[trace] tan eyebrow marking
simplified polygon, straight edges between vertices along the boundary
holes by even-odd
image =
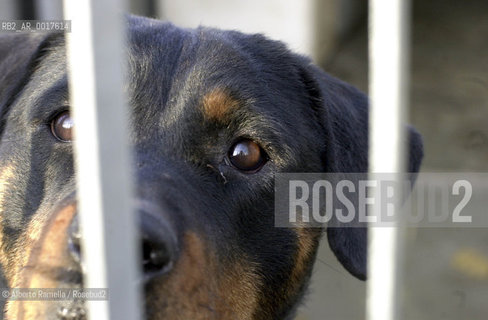
[[[229,116],[231,112],[237,108],[240,104],[238,100],[231,96],[227,90],[223,88],[215,88],[204,96],[202,102],[202,109],[205,119],[221,122],[225,122],[229,120]]]

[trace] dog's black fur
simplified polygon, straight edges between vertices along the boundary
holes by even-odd
[[[139,17],[129,17],[127,88],[132,115],[130,136],[134,152],[134,174],[137,178],[137,200],[150,206],[141,217],[164,227],[175,239],[170,246],[172,269],[150,276],[145,288],[146,314],[149,319],[290,319],[307,285],[320,236],[318,229],[274,228],[273,176],[279,172],[367,172],[368,128],[368,99],[363,93],[312,65],[308,59],[290,52],[282,43],[261,36],[206,28],[182,29],[171,24]],[[0,154],[1,184],[0,197],[2,266],[10,287],[31,286],[34,282],[63,287],[78,287],[82,286],[79,265],[59,252],[61,264],[56,268],[38,267],[46,248],[38,237],[28,235],[58,232],[45,227],[52,217],[71,204],[75,186],[71,143],[58,141],[52,134],[50,125],[56,115],[69,108],[64,39],[61,34],[18,34],[0,36]],[[361,280],[366,276],[366,229],[335,225],[326,231],[330,246],[343,266]],[[8,302],[6,310],[8,319],[34,319],[33,314],[46,319],[57,319],[56,310],[63,306],[81,318],[82,307],[71,302],[35,304]],[[244,138],[256,142],[265,154],[266,162],[259,170],[244,173],[229,162],[229,149]],[[409,172],[418,171],[422,155],[422,143],[419,135],[409,127]],[[43,282],[46,277],[57,278],[55,282]],[[49,262],[58,256],[51,252]]]

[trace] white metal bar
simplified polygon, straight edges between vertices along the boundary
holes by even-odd
[[[62,0],[35,0],[36,18],[40,20],[55,20],[62,19],[63,13],[62,4]]]
[[[2,0],[4,1],[0,1],[0,19],[6,20],[13,19],[20,19],[18,5],[15,0]]]
[[[396,173],[404,172],[405,163],[404,158],[404,132],[403,125],[407,108],[407,86],[408,82],[407,71],[409,46],[407,45],[408,37],[410,5],[408,0],[370,0],[369,14],[370,86],[371,107],[370,112],[370,144],[369,167],[370,177],[375,178],[374,173]],[[400,222],[396,227],[373,227],[369,229],[367,304],[367,320],[389,320],[398,319],[397,309],[398,299],[398,282],[401,277],[401,265],[400,260],[402,252],[402,227]],[[376,203],[372,208],[373,214],[379,216],[380,204]],[[394,175],[399,180],[400,174]]]
[[[72,32],[67,37],[69,66],[70,92],[75,124],[75,149],[78,189],[78,197],[84,266],[84,288],[108,288],[109,301],[88,301],[88,314],[91,319],[140,319],[140,314],[139,262],[138,246],[132,202],[129,152],[126,128],[128,111],[123,94],[123,80],[125,60],[123,56],[124,34],[123,12],[127,6],[124,1],[112,0],[98,0],[84,1],[64,0],[65,19],[72,20]]]

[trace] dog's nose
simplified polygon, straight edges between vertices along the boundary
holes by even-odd
[[[144,273],[144,278],[149,279],[155,276],[165,273],[171,269],[176,251],[176,237],[169,226],[161,216],[160,212],[149,206],[145,205],[144,207],[138,210],[139,215],[141,244],[142,265],[142,269]],[[71,255],[76,262],[80,264],[81,258],[81,249],[80,251],[81,234],[79,229],[78,216],[74,216],[68,230],[68,247]]]
[[[139,215],[141,228],[140,233],[142,241],[142,266],[144,274],[144,278],[147,280],[155,276],[163,274],[169,271],[173,265],[176,251],[176,238],[174,234],[166,221],[161,218],[156,212],[150,212],[146,209],[139,209]]]

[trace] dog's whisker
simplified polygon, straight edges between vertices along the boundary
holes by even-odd
[[[332,270],[340,274],[345,277],[347,276],[344,273],[337,269],[333,266],[325,261],[317,257],[316,260],[318,261],[322,264],[326,266]]]
[[[215,172],[219,174],[219,175],[223,180],[223,184],[226,184],[228,182],[227,179],[221,170],[220,171],[220,167],[219,165],[219,169],[215,168],[214,166],[210,164],[206,164],[207,167],[211,169]]]

